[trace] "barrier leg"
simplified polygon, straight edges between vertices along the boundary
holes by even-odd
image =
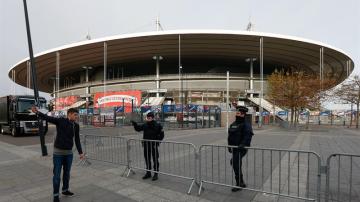
[[[187,194],[191,194],[191,192],[193,185],[195,181],[195,179],[193,179],[188,191]]]
[[[198,193],[199,197],[201,194],[201,192],[203,188],[202,189],[203,183],[201,180]]]

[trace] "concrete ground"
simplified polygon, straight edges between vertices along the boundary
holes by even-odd
[[[61,201],[287,201],[291,199],[247,190],[243,190],[235,193],[231,192],[229,187],[208,184],[204,183],[201,195],[197,196],[198,186],[194,185],[190,195],[186,194],[192,180],[176,178],[170,176],[160,175],[159,181],[141,180],[144,171],[138,169],[127,177],[122,175],[126,167],[117,164],[94,160],[90,160],[91,165],[80,164],[76,154],[75,156],[71,176],[70,188],[77,195],[71,198],[61,197]],[[7,135],[0,137],[0,201],[52,201],[52,156],[41,157],[39,142],[39,137],[35,136],[14,138]],[[360,130],[339,127],[321,126],[315,126],[305,131],[289,131],[273,126],[266,126],[260,129],[254,127],[254,134],[252,146],[259,147],[313,151],[321,156],[321,164],[325,165],[327,157],[332,153],[349,153],[360,154]],[[253,166],[251,161],[256,155],[261,157],[261,153],[249,150],[248,154],[249,162],[244,163],[244,174],[249,187],[257,188],[262,187],[268,188],[270,178],[276,183],[280,180],[273,178],[274,174],[283,168],[283,163],[297,161],[297,155],[282,153],[272,155],[271,167],[263,167],[268,171],[261,175],[258,170],[261,163],[258,157]],[[198,147],[203,144],[211,144],[222,145],[226,144],[226,134],[224,128],[212,128],[208,129],[166,131],[165,141],[188,142]],[[348,200],[349,194],[343,194],[349,190],[349,160],[343,159],[340,164],[333,162],[331,172],[336,175],[331,180],[330,188],[334,192],[331,196],[334,202],[339,195],[339,201]],[[297,184],[309,193],[309,197],[314,197],[314,193],[317,167],[303,169],[306,162],[298,161],[301,168],[298,172],[288,172],[291,183],[289,193],[297,189]],[[122,137],[139,139],[140,135],[134,132],[130,126],[122,128],[82,128],[81,133],[89,135],[103,135],[115,137]],[[360,161],[354,158],[351,163],[353,174],[351,196],[353,201],[358,201],[360,190]],[[186,161],[187,157],[178,154],[184,151],[180,149],[167,159],[165,150],[163,160],[160,153],[160,168],[166,169],[177,162]],[[223,178],[227,184],[232,177],[230,166],[226,166],[228,162],[224,163],[209,163],[206,168],[214,167],[223,169],[228,175]],[[52,144],[54,133],[54,128],[50,127],[49,133],[46,138],[49,155],[52,153]],[[342,173],[340,180],[340,194],[337,194],[337,173]],[[325,174],[321,178],[322,182],[321,200],[324,200],[324,194]],[[293,183],[293,177],[299,174],[301,179],[299,183]],[[283,187],[287,187],[287,181],[283,179],[280,183]],[[308,172],[311,176],[308,181],[304,180]],[[311,165],[317,162],[310,157]],[[174,164],[180,170],[183,165]],[[166,144],[160,145],[166,150]],[[269,156],[265,156],[265,163]],[[224,158],[228,158],[227,153]],[[337,172],[339,167],[341,172]]]

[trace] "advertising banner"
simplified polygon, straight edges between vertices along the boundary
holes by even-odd
[[[151,111],[151,106],[142,106],[141,109],[141,113],[146,113]]]
[[[163,112],[165,113],[169,113],[174,112],[175,106],[176,105],[163,105]]]
[[[141,104],[141,91],[120,91],[116,92],[105,92],[107,93],[100,92],[95,94],[94,99],[94,108],[101,108],[116,107],[120,107],[125,106],[125,112],[131,112],[132,102],[134,108],[140,106]]]
[[[66,97],[62,97],[54,99],[53,101],[55,108],[55,110],[60,110],[64,108],[65,107],[71,106],[72,105],[81,99],[80,98],[79,96],[68,96]]]
[[[196,112],[198,109],[198,105],[195,105],[192,104],[188,105],[188,111],[191,112]]]

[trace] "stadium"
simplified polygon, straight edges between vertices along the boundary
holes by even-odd
[[[354,61],[342,50],[320,42],[296,37],[250,31],[208,30],[173,30],[128,34],[120,35],[83,41],[48,50],[35,55],[39,90],[52,94],[56,102],[56,109],[60,110],[66,106],[80,106],[90,103],[90,107],[98,108],[112,106],[124,106],[124,102],[138,105],[187,104],[210,105],[224,106],[226,102],[227,76],[229,70],[229,96],[231,101],[237,101],[241,98],[248,98],[253,103],[258,104],[260,92],[266,94],[266,77],[276,69],[286,69],[292,67],[296,67],[315,75],[331,77],[339,84],[348,77],[354,68]],[[16,83],[25,87],[31,88],[29,59],[27,58],[12,66],[7,75]],[[261,61],[263,69],[263,91],[261,87]],[[265,109],[268,102],[264,99],[263,104]]]

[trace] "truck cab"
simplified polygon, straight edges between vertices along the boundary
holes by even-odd
[[[14,137],[19,135],[28,134],[38,134],[39,130],[39,125],[37,116],[31,112],[31,108],[35,102],[34,96],[13,96],[8,96],[0,98],[0,125],[1,133],[9,133]],[[39,109],[46,109],[46,102],[45,98],[39,98],[40,104]],[[45,133],[47,130],[47,126],[48,126],[47,122],[43,120],[42,122]]]

